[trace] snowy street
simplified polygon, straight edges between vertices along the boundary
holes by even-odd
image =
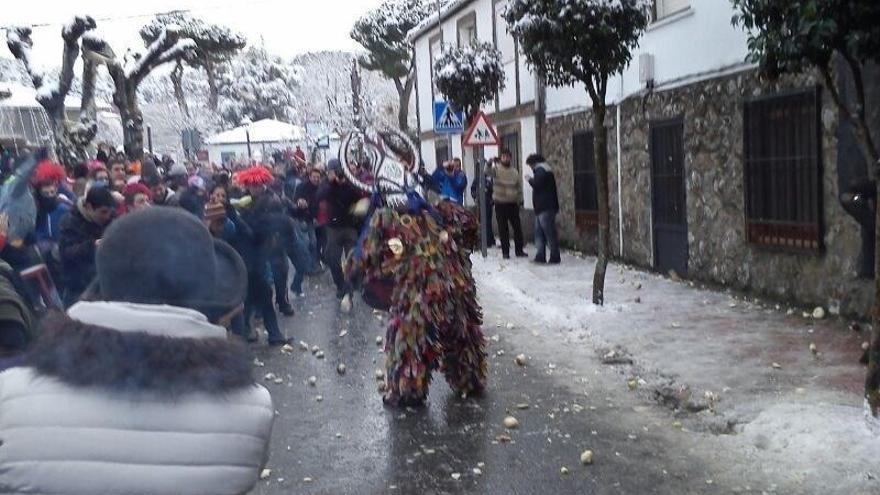
[[[426,409],[397,411],[384,408],[376,391],[375,370],[383,366],[375,338],[384,334],[382,318],[360,303],[348,317],[338,314],[330,289],[317,279],[310,280],[310,293],[298,303],[298,315],[285,320],[288,334],[307,343],[310,350],[260,351],[258,375],[276,374],[283,383],[267,382],[278,409],[269,464],[271,472],[253,494],[309,493],[639,493],[812,493],[869,494],[878,490],[876,461],[880,448],[867,437],[856,388],[860,385],[859,336],[839,320],[811,321],[714,292],[611,265],[607,307],[597,311],[580,297],[588,292],[592,261],[565,255],[559,267],[538,266],[524,261],[503,261],[494,249],[487,260],[474,256],[491,355],[489,389],[484,398],[460,400],[436,373]],[[509,414],[518,420],[519,428],[507,430],[502,423]],[[593,465],[582,465],[580,457],[584,450],[593,450]],[[753,346],[732,348],[732,342],[747,337]],[[326,354],[319,360],[310,349],[316,345]],[[820,349],[814,358],[809,349],[811,341]],[[516,363],[519,353],[526,356],[524,367]],[[345,363],[344,376],[336,367]]]

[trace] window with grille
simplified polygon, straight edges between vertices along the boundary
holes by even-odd
[[[574,194],[576,218],[576,223],[580,226],[598,225],[598,206],[596,172],[594,158],[593,132],[588,131],[573,134],[573,169],[575,194]]]
[[[458,46],[461,47],[478,42],[477,27],[477,22],[476,13],[473,12],[461,18],[457,23],[457,36]]]
[[[744,176],[747,238],[750,243],[803,250],[818,250],[822,248],[822,219],[820,93],[818,87],[806,91],[763,97],[746,102],[744,108]]]

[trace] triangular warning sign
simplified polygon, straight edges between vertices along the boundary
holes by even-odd
[[[498,146],[500,141],[487,115],[481,111],[470,128],[467,132],[463,144],[466,146]]]

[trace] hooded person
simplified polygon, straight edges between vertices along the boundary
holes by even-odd
[[[251,357],[237,341],[228,340],[226,329],[212,322],[225,320],[239,308],[246,290],[246,274],[242,261],[230,246],[213,238],[203,224],[188,214],[177,209],[154,208],[129,214],[110,227],[97,253],[97,278],[92,302],[79,302],[66,315],[55,313],[43,321],[40,335],[22,365],[0,374],[0,435],[3,441],[0,463],[0,493],[140,495],[194,494],[231,495],[247,493],[254,487],[267,460],[274,410],[269,392],[253,381]],[[132,251],[150,255],[131,256]]]
[[[57,249],[61,231],[60,224],[62,219],[71,209],[72,201],[59,193],[60,186],[66,177],[65,169],[60,165],[46,160],[38,164],[31,181],[35,190],[37,213],[34,233],[36,244],[42,258],[49,268],[53,278],[57,279],[60,275],[60,261]]]

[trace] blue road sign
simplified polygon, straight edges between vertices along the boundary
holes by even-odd
[[[463,132],[464,122],[463,113],[460,111],[455,111],[449,103],[445,101],[434,102],[434,131],[439,134],[459,134]]]

